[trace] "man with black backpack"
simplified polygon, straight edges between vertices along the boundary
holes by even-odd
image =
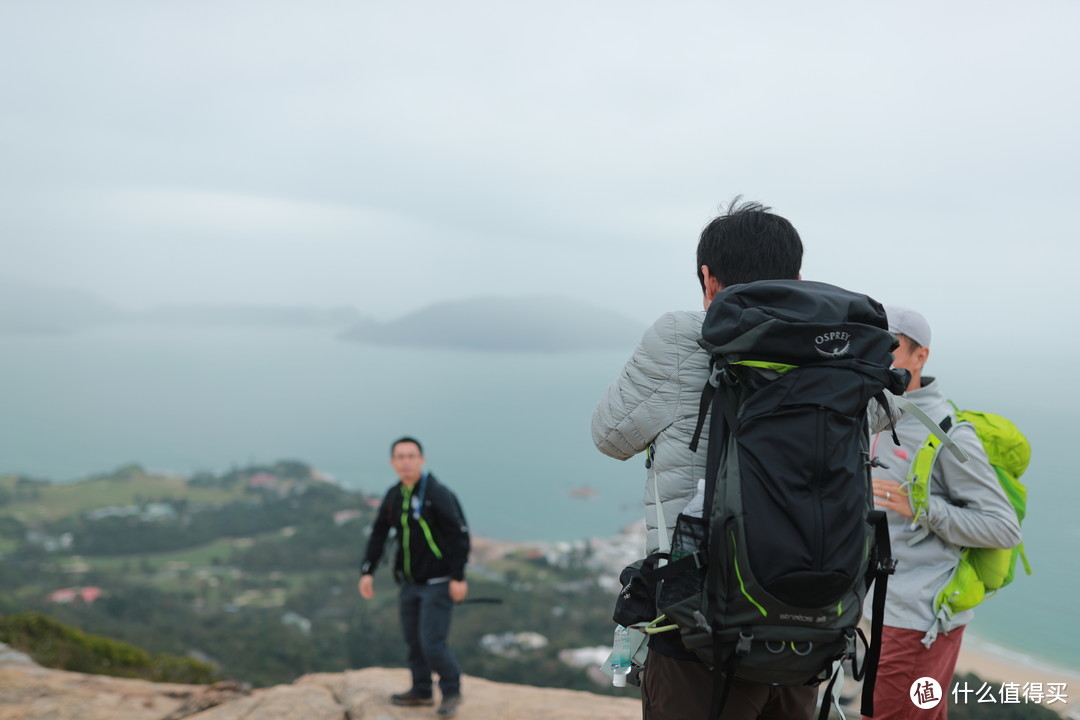
[[[706,476],[706,456],[689,449],[698,417],[701,394],[710,376],[710,356],[699,344],[705,311],[676,311],[663,314],[645,334],[637,348],[595,410],[592,419],[592,437],[599,451],[622,461],[646,450],[648,474],[644,496],[647,531],[646,555],[669,548],[676,519],[696,493],[698,481]],[[738,204],[737,198],[725,213],[711,221],[701,233],[697,249],[697,274],[706,310],[722,288],[762,279],[799,279],[803,250],[800,236],[790,222],[757,203]],[[683,644],[677,631],[652,635],[641,690],[644,720],[707,718],[712,700],[714,673]],[[816,687],[773,687],[736,679],[724,707],[723,718],[811,718],[815,706]]]
[[[879,458],[872,482],[877,505],[887,512],[897,570],[890,582],[884,614],[884,632],[875,693],[875,720],[905,718],[928,720],[946,717],[948,693],[965,626],[974,613],[940,596],[956,574],[962,548],[1013,548],[1022,540],[1015,509],[1004,493],[980,439],[969,422],[956,422],[956,413],[936,379],[922,374],[930,353],[931,329],[925,317],[912,309],[886,305],[889,328],[901,341],[894,353],[894,366],[908,370],[911,378],[904,396],[948,431],[951,438],[971,459],[962,464],[948,452],[940,453],[929,469],[929,480],[921,482],[926,502],[913,502],[909,490],[919,486],[911,470],[922,448],[932,437],[914,415],[905,415],[895,426],[901,444],[897,447],[883,434],[872,439],[871,452]],[[913,697],[913,685],[922,678],[933,678],[941,688],[919,688]],[[922,709],[917,692],[922,692],[922,706],[938,701],[933,709]],[[953,585],[958,594],[964,591],[962,581]],[[926,508],[916,517],[915,505]]]
[[[868,436],[887,427],[894,413],[891,393],[901,393],[908,376],[890,365],[897,338],[888,332],[884,309],[870,297],[825,284],[801,281],[802,241],[790,223],[759,204],[735,202],[702,231],[697,250],[697,270],[706,312],[667,312],[650,328],[593,413],[592,440],[603,453],[622,460],[646,451],[645,513],[648,557],[639,576],[658,585],[656,621],[639,626],[651,637],[641,683],[644,720],[687,718],[812,718],[820,682],[838,678],[842,660],[855,661],[862,601],[873,579],[883,592],[891,564],[884,513],[873,508]],[[864,662],[854,672],[872,689],[875,644],[872,640]],[[864,706],[871,715],[870,693],[864,691]]]

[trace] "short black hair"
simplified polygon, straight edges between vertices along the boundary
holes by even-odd
[[[735,196],[725,212],[711,221],[702,231],[697,250],[697,273],[704,293],[705,280],[701,270],[703,265],[709,268],[710,273],[724,287],[761,280],[784,279],[798,279],[801,268],[803,246],[798,233],[788,220],[771,212],[771,208],[756,202],[741,202],[741,196]]]
[[[391,452],[390,454],[392,458],[397,445],[404,443],[411,443],[416,445],[421,455],[423,455],[423,449],[420,442],[414,438],[409,436],[403,436],[392,443],[390,448]]]

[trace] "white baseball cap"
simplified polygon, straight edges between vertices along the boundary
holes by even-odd
[[[887,305],[883,307],[887,315],[889,330],[895,334],[903,334],[920,346],[929,347],[931,339],[931,330],[928,322],[924,316],[918,312],[901,306]]]

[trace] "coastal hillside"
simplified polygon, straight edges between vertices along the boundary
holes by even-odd
[[[304,674],[405,665],[391,570],[384,566],[375,573],[376,599],[362,602],[357,592],[358,568],[378,497],[347,489],[300,461],[281,461],[183,477],[129,466],[72,484],[18,476],[0,477],[0,640],[27,651],[43,616],[81,632],[135,645],[150,654],[194,659],[212,668],[216,678],[266,687],[292,682]],[[613,604],[620,570],[641,552],[640,534],[556,543],[516,543],[475,537],[469,566],[470,600],[456,611],[450,638],[465,673],[494,681],[614,693],[593,671],[611,643]],[[57,664],[61,669],[96,672],[84,666]],[[147,679],[193,680],[142,675]]]

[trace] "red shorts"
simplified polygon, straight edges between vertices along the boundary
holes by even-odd
[[[947,717],[948,700],[954,671],[961,644],[964,627],[959,627],[947,633],[940,633],[929,649],[920,643],[926,632],[885,626],[883,630],[882,647],[874,693],[874,720],[942,720]],[[923,709],[915,704],[917,690],[912,691],[916,681],[925,677],[933,678],[941,687],[939,704],[931,709]],[[922,700],[928,699],[924,688]]]

